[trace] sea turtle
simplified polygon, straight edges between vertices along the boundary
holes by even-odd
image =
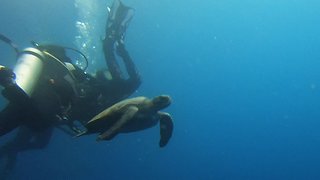
[[[151,99],[142,96],[124,100],[117,103],[101,112],[101,113],[92,118],[85,126],[87,130],[76,136],[81,136],[86,134],[99,133],[97,141],[106,140],[110,140],[114,137],[119,133],[125,133],[134,132],[155,126],[160,120],[160,139],[159,146],[164,147],[168,142],[172,134],[173,128],[173,123],[170,114],[163,112],[158,111],[163,109],[170,105],[171,101],[170,97],[166,95],[161,95],[155,97]]]

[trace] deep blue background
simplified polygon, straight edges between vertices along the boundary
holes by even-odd
[[[162,93],[171,94],[174,103],[166,110],[172,114],[175,124],[174,134],[168,146],[163,149],[158,148],[159,131],[158,127],[141,132],[119,136],[110,142],[96,143],[95,136],[87,136],[80,139],[74,139],[56,130],[49,146],[45,149],[21,153],[12,179],[179,179],[221,179],[225,180],[244,179],[291,179],[320,179],[320,110],[320,38],[319,34],[320,4],[317,0],[201,0],[123,0],[136,9],[136,14],[128,30],[126,44],[143,77],[143,84],[134,96],[143,95],[151,97]],[[58,0],[54,1],[40,0],[2,0],[0,7],[0,32],[10,37],[22,47],[27,47],[30,40],[50,42],[72,46],[77,32],[75,26],[78,14],[73,1]],[[8,47],[1,43],[0,48],[1,64],[13,66],[14,58]],[[107,0],[97,0],[102,7],[112,3]],[[1,142],[8,140],[12,134],[1,138]],[[105,28],[102,23],[98,28]]]

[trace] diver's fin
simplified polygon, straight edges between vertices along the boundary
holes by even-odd
[[[171,118],[170,114],[162,112],[158,112],[158,113],[160,120],[160,139],[159,146],[162,147],[166,146],[166,145],[170,139],[171,138],[174,126],[173,124],[172,117]]]
[[[108,17],[108,22],[112,22],[111,23],[115,21],[120,22],[122,22],[127,15],[131,16],[130,17],[134,14],[131,13],[134,13],[134,9],[125,5],[119,0],[115,0],[112,5],[111,7],[107,7]]]
[[[102,134],[98,136],[97,141],[104,140],[111,140],[114,136],[118,134],[121,129],[125,124],[131,120],[133,116],[137,113],[138,109],[136,106],[130,106],[132,107],[128,107],[128,108],[124,113],[120,119],[109,129]]]
[[[125,34],[127,28],[134,14],[134,9],[124,5],[121,1],[117,0],[115,0],[113,4],[112,5],[111,10],[109,7],[108,13],[109,11],[106,26],[106,33],[105,38],[110,38],[116,40],[121,40],[123,41]]]

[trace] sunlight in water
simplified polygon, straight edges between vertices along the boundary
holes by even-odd
[[[90,72],[93,66],[95,66],[101,57],[101,41],[103,33],[105,22],[105,15],[103,7],[100,0],[96,0],[75,0],[75,7],[78,12],[78,16],[75,25],[78,33],[75,37],[74,43],[78,49],[86,55],[89,61],[89,67],[88,71]],[[81,62],[79,60],[77,65],[82,66]]]

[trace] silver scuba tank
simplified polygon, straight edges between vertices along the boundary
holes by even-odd
[[[40,78],[42,74],[44,63],[45,56],[44,55],[41,51],[35,48],[25,48],[20,54],[18,58],[17,63],[14,68],[14,70],[13,70],[16,75],[16,82],[19,87],[31,98],[32,94],[37,86]]]

